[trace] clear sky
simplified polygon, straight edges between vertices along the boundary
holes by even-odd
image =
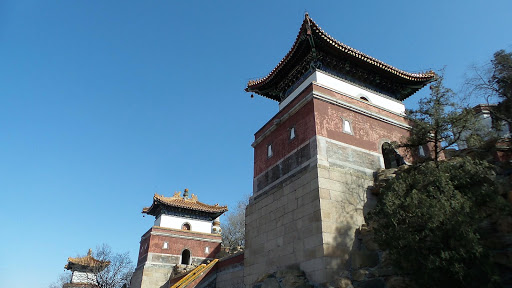
[[[299,29],[305,10],[328,33],[341,42],[403,70],[415,72],[446,67],[446,85],[458,92],[470,65],[485,63],[497,49],[512,50],[512,1],[238,1],[17,1],[0,1],[0,260],[0,287],[46,287],[61,273],[68,257],[84,253],[102,243],[110,244],[115,251],[128,251],[136,263],[140,236],[152,226],[153,217],[142,217],[141,208],[150,205],[155,192],[168,195],[188,187],[202,202],[232,206],[245,195],[252,193],[253,153],[251,146],[253,135],[278,109],[277,103],[257,96],[253,99],[243,90],[248,80],[265,76],[290,49]],[[425,89],[405,101],[412,108],[429,90]]]

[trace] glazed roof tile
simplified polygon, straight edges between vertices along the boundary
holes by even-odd
[[[359,51],[349,46],[338,41],[328,34],[310,18],[308,14],[305,14],[305,18],[302,24],[298,34],[290,50],[285,56],[269,74],[262,78],[248,81],[246,89],[247,92],[254,92],[259,93],[258,88],[266,84],[279,74],[280,70],[291,61],[295,53],[299,54],[301,52],[296,52],[299,48],[299,44],[303,41],[307,41],[303,35],[311,36],[313,34],[328,43],[328,48],[349,57],[353,59],[357,59],[373,66],[378,69],[407,81],[418,82],[418,83],[425,82],[425,84],[434,80],[436,76],[435,72],[431,71],[423,73],[412,73],[404,71]]]
[[[172,197],[166,197],[162,195],[155,193],[153,198],[153,202],[151,206],[143,208],[142,213],[153,215],[158,206],[161,205],[178,208],[181,208],[198,211],[217,214],[220,213],[219,215],[229,210],[228,209],[227,206],[219,206],[219,204],[211,205],[206,204],[199,201],[196,195],[192,194],[190,198],[182,197],[180,192],[175,192]]]
[[[103,261],[96,259],[92,256],[92,251],[90,248],[86,256],[82,257],[75,257],[77,258],[70,257],[68,258],[68,262],[64,267],[65,269],[70,270],[71,270],[77,267],[99,268],[103,269],[104,268],[110,264],[110,261]]]

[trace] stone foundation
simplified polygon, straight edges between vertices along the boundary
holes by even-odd
[[[381,167],[382,157],[378,154],[325,138],[320,136],[315,136],[307,144],[255,178],[255,194],[250,200],[246,213],[245,285],[249,287],[264,275],[273,273],[294,265],[303,270],[310,281],[320,284],[330,282],[343,270],[350,266],[350,256],[355,244],[355,232],[364,222],[364,216],[377,199],[369,192],[373,184],[373,171]]]

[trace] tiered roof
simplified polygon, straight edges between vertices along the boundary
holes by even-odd
[[[389,95],[399,100],[405,99],[435,79],[436,75],[432,70],[425,73],[411,73],[401,70],[363,53],[336,40],[321,29],[306,13],[305,17],[295,41],[288,53],[268,75],[260,79],[249,81],[245,90],[249,92],[253,92],[280,102],[286,98],[288,90],[304,75],[315,68],[333,73],[337,76],[345,76],[354,82],[372,87],[374,89]]]
[[[211,205],[206,204],[199,201],[196,195],[192,194],[190,198],[187,197],[187,195],[181,196],[181,192],[175,192],[172,197],[166,197],[162,195],[155,193],[153,198],[153,202],[151,206],[143,208],[142,213],[157,216],[161,213],[162,209],[166,209],[172,211],[181,211],[185,213],[191,213],[195,214],[199,213],[208,215],[213,219],[219,216],[228,210],[227,206],[219,206],[219,204]],[[188,190],[186,189],[184,194],[188,194]]]
[[[99,272],[106,268],[110,263],[110,261],[103,261],[96,259],[92,256],[92,251],[93,250],[89,249],[87,256],[74,258],[70,257],[68,259],[68,263],[63,267],[68,270],[88,271],[92,271],[94,270]]]

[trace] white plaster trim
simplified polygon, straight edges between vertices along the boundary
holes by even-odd
[[[379,115],[375,113],[347,103],[315,91],[313,95],[314,98],[337,106],[342,107],[347,109],[364,115],[381,121],[407,130],[411,129],[411,126],[383,116]],[[399,115],[402,116],[404,115]]]
[[[317,74],[316,74],[318,70],[316,70],[301,83],[298,87],[281,102],[279,104],[279,111],[280,111],[285,107],[303,91],[309,84],[317,81]]]
[[[217,240],[213,239],[196,237],[180,235],[166,233],[158,232],[152,232],[149,234],[159,236],[166,236],[174,238],[178,238],[196,240],[209,242],[216,243],[220,243],[223,241],[221,240]]]
[[[261,136],[256,139],[255,140],[251,145],[253,148],[258,144],[267,136],[273,131],[276,129],[280,122],[284,121],[294,114],[301,108],[310,100],[313,98],[313,93],[310,93],[296,105],[292,108],[280,118],[278,119],[274,119],[274,122],[272,126],[264,132]]]
[[[318,82],[315,82],[314,84],[323,88],[331,91],[344,96],[361,102],[374,107],[378,109],[383,110],[390,113],[398,116],[403,117],[405,116],[405,113],[399,113],[395,111],[386,108],[380,105],[374,104],[374,102],[370,99],[368,99],[368,101],[361,100],[360,97],[353,96],[330,87]],[[368,95],[361,94],[357,95],[363,97],[368,98]],[[390,100],[399,101],[388,97],[387,97],[389,101]],[[401,102],[400,103],[403,105]]]
[[[369,88],[355,83],[323,70],[316,70],[316,72],[320,73],[333,78],[337,80],[356,87],[363,90],[367,92],[387,99],[403,105],[403,101],[401,101],[397,99],[378,91]],[[335,92],[340,93],[339,91],[336,90],[332,88],[326,87],[324,87]],[[374,105],[377,107],[382,109],[382,106]],[[319,85],[324,86],[324,83]],[[341,94],[345,95],[346,94],[342,93]],[[383,110],[389,110],[387,109],[383,108],[385,109]],[[356,98],[354,99],[358,99],[360,98]],[[397,112],[392,112],[395,113]]]

